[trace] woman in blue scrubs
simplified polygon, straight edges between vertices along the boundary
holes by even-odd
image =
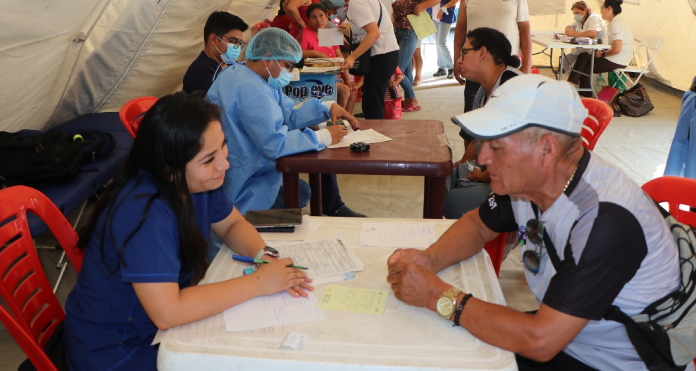
[[[265,244],[256,231],[241,215],[225,196],[221,187],[228,167],[226,139],[222,131],[218,106],[204,101],[203,96],[178,93],[160,98],[144,117],[125,166],[114,179],[94,209],[91,220],[81,232],[79,245],[85,252],[81,273],[66,303],[65,344],[70,370],[156,370],[157,346],[150,345],[158,329],[166,329],[209,317],[235,305],[256,297],[286,290],[294,296],[306,296],[311,287],[305,273],[288,267],[293,262],[289,257],[263,265],[252,274],[218,283],[192,286],[204,277],[207,266],[207,237],[211,230],[237,253],[246,256],[263,255]]]

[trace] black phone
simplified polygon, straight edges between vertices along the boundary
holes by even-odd
[[[302,213],[301,209],[274,209],[270,210],[251,210],[246,213],[245,218],[248,221],[256,228],[260,231],[263,229],[267,231],[276,228],[293,228],[302,223]]]

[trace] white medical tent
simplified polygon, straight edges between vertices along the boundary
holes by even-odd
[[[227,10],[242,17],[249,24],[275,16],[280,0],[38,0],[34,1],[0,0],[0,131],[47,128],[88,113],[118,110],[127,100],[144,95],[160,96],[179,90],[186,69],[203,47],[203,26],[209,14],[216,10]],[[663,36],[664,44],[650,70],[650,76],[676,89],[687,90],[696,71],[696,0],[624,0],[624,13],[637,39],[650,34]],[[532,30],[560,30],[571,21],[570,0],[529,0]],[[598,12],[600,0],[587,0],[588,4]]]

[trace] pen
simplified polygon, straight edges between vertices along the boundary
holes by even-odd
[[[271,261],[259,259],[238,255],[233,255],[232,258],[237,261],[245,263],[256,264],[264,264],[271,263]],[[297,265],[288,265],[288,267],[290,267],[298,269],[303,269],[305,270],[309,268]]]

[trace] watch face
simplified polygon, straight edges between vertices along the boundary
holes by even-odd
[[[265,248],[264,246],[265,255],[268,255],[272,257],[277,258],[279,257],[279,252],[275,249],[273,247],[267,246]]]
[[[449,317],[454,311],[454,304],[452,299],[444,296],[440,298],[439,299],[437,303],[437,310],[440,315],[444,317]]]

